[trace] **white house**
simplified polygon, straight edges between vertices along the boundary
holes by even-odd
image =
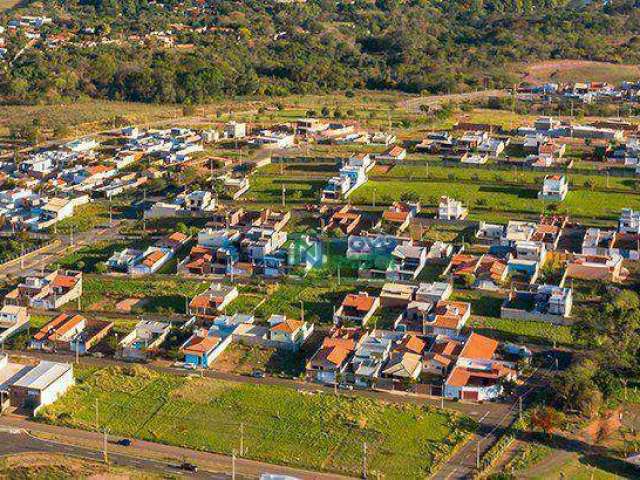
[[[462,206],[462,202],[458,201],[446,196],[441,196],[439,204],[437,218],[443,220],[461,220],[467,217],[468,213],[468,209]]]
[[[54,402],[59,398],[75,383],[74,378],[72,365],[65,363],[61,363],[46,361],[41,361],[39,364],[30,370],[23,376],[10,386],[10,401],[13,406],[29,410],[35,415],[41,408]]]
[[[561,201],[565,199],[569,191],[567,178],[563,175],[547,175],[544,179],[542,190],[538,194],[538,198],[544,200],[557,201]]]

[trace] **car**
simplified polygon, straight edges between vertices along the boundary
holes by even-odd
[[[127,447],[131,445],[132,443],[131,439],[127,438],[124,438],[117,441],[117,444],[121,446],[125,446]]]
[[[190,370],[194,370],[196,369],[196,365],[189,363],[185,363],[184,365],[183,363],[183,368]]]
[[[191,472],[196,473],[198,472],[198,468],[197,465],[187,462],[182,462],[184,463],[180,464],[180,469]]]
[[[255,378],[264,378],[265,376],[265,372],[260,370],[257,370],[252,372],[252,377]]]
[[[353,385],[348,384],[344,383],[341,383],[337,386],[341,389],[348,390],[352,390],[354,389]]]

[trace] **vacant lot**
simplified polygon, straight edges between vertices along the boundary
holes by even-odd
[[[95,371],[80,369],[78,384],[59,401],[43,410],[41,421],[87,429],[95,429],[95,400],[100,406],[99,426],[107,426],[116,434],[229,454],[240,446],[240,424],[244,424],[244,442],[247,457],[268,462],[356,475],[360,473],[363,443],[367,441],[369,473],[378,472],[388,478],[426,478],[438,462],[449,456],[453,448],[465,438],[474,426],[472,422],[451,412],[433,410],[415,405],[394,406],[363,398],[350,398],[328,394],[303,394],[288,388],[232,383],[200,378],[187,378],[153,372],[141,367],[123,369],[114,367]]]
[[[461,201],[470,207],[471,212],[480,215],[480,212],[505,212],[529,214],[540,214],[544,208],[549,208],[552,204],[537,199],[538,188],[493,184],[459,184],[453,179],[448,182],[409,182],[398,180],[370,181],[355,191],[350,199],[356,204],[372,204],[374,191],[378,204],[390,204],[404,194],[410,193],[419,197],[425,207],[435,207],[440,196],[446,195]],[[640,208],[640,197],[626,193],[611,193],[580,190],[570,192],[565,200],[554,207],[560,212],[567,212],[572,216],[584,219],[615,220],[619,217],[620,211],[624,207]]]
[[[523,81],[533,84],[538,84],[547,82],[604,81],[614,83],[618,83],[625,80],[632,81],[640,78],[640,70],[637,65],[619,64],[581,60],[551,60],[549,61],[539,62],[519,67],[518,70],[522,71],[523,77]]]
[[[138,278],[103,276],[94,275],[85,277],[83,284],[83,290],[82,303],[85,310],[94,311],[114,311],[116,303],[129,298],[144,298],[148,301],[141,307],[141,311],[149,313],[184,313],[186,301],[190,301],[193,296],[206,290],[211,282],[181,279],[176,277],[155,276]]]
[[[479,317],[473,317],[468,326],[472,328],[475,332],[504,341],[520,343],[551,344],[555,342],[559,345],[574,345],[573,337],[569,326],[556,326],[547,322],[539,321],[526,321],[501,318]]]

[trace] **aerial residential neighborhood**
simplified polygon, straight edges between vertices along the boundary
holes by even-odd
[[[292,480],[384,479],[485,480],[543,479],[640,479],[640,87],[638,6],[631,1],[541,2],[222,0],[47,2],[6,0],[0,8],[0,478],[173,478]]]

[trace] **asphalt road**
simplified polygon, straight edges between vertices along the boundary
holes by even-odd
[[[89,448],[61,443],[53,441],[41,439],[33,436],[20,429],[15,430],[8,428],[0,432],[0,456],[34,452],[41,453],[61,454],[67,456],[73,456],[100,462],[104,461],[103,452]],[[222,473],[215,473],[201,470],[197,473],[189,473],[178,468],[178,462],[172,463],[114,453],[108,455],[110,464],[125,467],[137,469],[142,471],[184,475],[189,478],[210,479],[227,479],[232,476]]]
[[[20,262],[15,262],[7,266],[0,267],[0,276],[5,277],[18,277],[31,270],[40,270],[45,268],[51,263],[72,252],[85,246],[90,245],[99,241],[110,240],[114,240],[120,236],[118,229],[120,221],[114,220],[112,227],[100,227],[88,231],[75,234],[72,239],[70,235],[62,235],[58,237],[60,244],[33,255]]]

